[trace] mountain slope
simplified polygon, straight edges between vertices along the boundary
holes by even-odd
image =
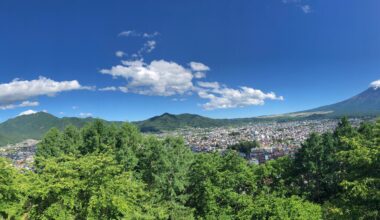
[[[40,112],[35,114],[27,115],[20,116],[6,121],[0,124],[0,146],[4,145],[18,142],[22,141],[26,139],[39,139],[49,130],[54,127],[61,129],[65,128],[69,125],[73,125],[77,127],[83,127],[87,123],[97,119],[91,118],[59,118],[47,113]]]
[[[180,128],[191,127],[201,128],[221,126],[223,124],[221,120],[209,118],[193,114],[184,114],[176,115],[165,113],[165,114],[148,119],[143,121],[133,123],[140,127],[142,132],[155,132],[165,130],[172,130]]]
[[[327,115],[332,116],[380,116],[380,89],[373,88],[371,87],[365,91],[351,98],[341,102],[335,104],[324,106],[310,110],[304,112],[315,112],[319,111],[332,112]]]

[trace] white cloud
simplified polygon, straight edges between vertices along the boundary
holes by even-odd
[[[156,41],[152,40],[148,40],[150,41],[145,42],[143,46],[136,52],[138,53],[132,54],[132,57],[135,59],[142,59],[144,54],[146,54],[151,53],[156,47],[156,43],[157,45]]]
[[[380,80],[377,80],[373,82],[370,84],[371,87],[375,89],[379,89],[380,87]]]
[[[198,86],[199,86],[203,88],[214,89],[218,89],[220,88],[220,84],[217,82],[207,82],[199,81],[197,82]]]
[[[202,88],[199,88],[198,93],[199,97],[204,99],[208,99],[208,102],[202,105],[204,109],[208,110],[219,109],[223,109],[241,107],[256,105],[263,105],[266,99],[273,100],[283,100],[283,96],[276,96],[276,94],[272,92],[268,93],[265,93],[260,90],[247,87],[240,87],[239,89],[235,89],[229,88],[225,86],[221,86],[216,82],[198,82],[198,85]]]
[[[29,107],[34,107],[39,105],[39,102],[24,101],[18,104],[12,104],[0,105],[0,110],[7,110],[16,108]]]
[[[301,5],[300,7],[302,11],[306,14],[312,13],[311,12],[311,6],[309,5]]]
[[[305,14],[308,14],[312,12],[312,8],[311,5],[307,4],[305,4],[305,0],[283,0],[281,1],[285,4],[291,4],[295,5],[301,9]]]
[[[122,61],[122,65],[115,66],[110,69],[104,69],[99,72],[111,75],[114,77],[124,77],[129,83],[124,87],[120,87],[118,88],[124,92],[130,92],[147,95],[165,96],[169,96],[177,94],[185,94],[193,89],[193,85],[192,81],[193,77],[193,73],[189,70],[178,64],[177,63],[163,60],[155,60],[148,64],[140,60],[133,61]]]
[[[75,110],[79,108],[78,106],[72,106],[72,109]]]
[[[120,32],[118,36],[131,37],[139,37],[147,39],[147,40],[139,50],[131,55],[132,58],[135,59],[142,59],[144,54],[146,54],[150,53],[156,48],[157,42],[154,40],[152,39],[159,35],[159,32],[148,33],[144,33],[138,32],[134,30],[127,30],[127,31]],[[115,55],[120,58],[126,56],[127,54],[122,51],[116,51]]]
[[[281,1],[285,4],[292,3],[298,3],[302,1],[300,0],[283,0]]]
[[[191,69],[191,70],[195,72],[194,75],[194,77],[198,79],[205,78],[206,76],[205,72],[209,71],[210,69],[209,67],[202,63],[196,62],[190,62],[189,65]]]
[[[83,113],[79,113],[79,117],[91,117],[94,115],[91,113],[85,113],[81,112]]]
[[[116,51],[115,53],[115,57],[116,56],[120,58],[126,55],[123,51]]]
[[[155,48],[156,46],[156,41],[152,40],[147,41],[144,45],[143,50],[147,52],[148,53],[152,52]]]
[[[21,116],[26,115],[36,114],[37,112],[33,110],[29,110],[22,112],[17,116]]]
[[[40,77],[35,80],[22,80],[16,79],[9,83],[0,84],[0,104],[11,104],[18,101],[24,101],[30,98],[41,96],[53,96],[60,92],[76,90],[85,89],[93,89],[89,87],[84,87],[80,85],[78,81],[75,80],[71,81],[64,81],[58,82],[44,77]]]
[[[202,72],[209,71],[210,69],[209,67],[202,63],[196,62],[190,62],[190,64],[189,64],[192,70],[195,71]]]
[[[131,55],[132,58],[136,60],[140,60],[143,59],[144,54],[146,54],[150,53],[156,48],[157,42],[153,40],[147,40],[143,45],[137,52]]]
[[[203,72],[196,72],[195,74],[194,72],[194,77],[197,79],[205,78],[206,76],[207,75]]]
[[[119,89],[117,87],[111,86],[112,87],[108,87],[100,88],[99,91],[116,91]]]
[[[142,60],[126,61],[122,61],[122,65],[113,66],[111,69],[104,69],[100,71],[103,74],[107,74],[116,78],[120,77],[124,78],[127,82],[126,86],[116,87],[107,87],[100,90],[105,91],[118,91],[135,93],[145,95],[163,96],[184,95],[196,92],[200,98],[209,100],[203,106],[203,108],[209,110],[225,108],[232,108],[249,106],[254,105],[263,105],[266,100],[283,100],[283,96],[276,96],[274,92],[265,93],[260,90],[247,87],[241,87],[238,89],[233,89],[215,82],[197,81],[195,87],[193,80],[198,72],[193,72],[193,69],[188,69],[176,63],[163,60],[155,60],[150,63],[146,63]],[[178,98],[174,98],[173,101],[181,101]]]
[[[178,102],[182,102],[188,100],[185,98],[173,98],[172,101]]]
[[[158,60],[154,60],[149,63],[143,60],[143,53],[149,53],[155,49],[156,45],[156,41],[152,40],[147,40],[139,51],[132,55],[132,59],[120,61],[123,64],[113,66],[109,69],[102,69],[99,73],[110,75],[114,78],[124,78],[127,83],[123,86],[112,86],[98,89],[101,91],[120,91],[126,93],[134,93],[143,95],[160,96],[189,95],[194,92],[198,94],[200,98],[209,100],[202,106],[209,110],[221,108],[231,108],[242,107],[252,105],[263,105],[266,99],[275,100],[283,100],[283,97],[277,97],[273,92],[269,93],[265,93],[260,90],[247,87],[241,87],[238,89],[233,89],[215,82],[195,81],[196,87],[193,83],[194,79],[206,78],[206,72],[211,70],[209,66],[199,62],[189,62],[189,67],[185,67],[172,61]],[[146,33],[142,34],[134,31],[126,31],[118,34],[124,36],[140,36],[148,38],[158,35],[158,32],[151,35]],[[172,101],[181,101],[186,100],[183,98],[173,98]]]
[[[130,37],[133,36],[140,36],[142,35],[134,30],[126,30],[128,31],[123,31],[118,34],[118,36]]]
[[[159,32],[155,31],[157,32],[149,33],[143,33],[133,30],[125,30],[127,31],[122,31],[122,32],[118,34],[118,36],[129,37],[138,37],[149,38],[153,38],[159,35]]]
[[[155,37],[159,35],[159,32],[154,32],[152,33],[143,33],[142,37],[143,36],[145,38],[151,38]]]

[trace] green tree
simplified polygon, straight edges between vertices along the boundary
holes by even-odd
[[[380,211],[380,145],[376,140],[376,136],[379,136],[378,129],[380,126],[379,120],[374,128],[375,135],[373,140],[367,140],[366,135],[349,138],[343,138],[342,141],[347,148],[337,153],[337,159],[342,165],[341,171],[343,175],[343,178],[340,184],[343,188],[342,192],[338,194],[337,198],[330,201],[326,204],[327,214],[328,217],[338,219],[380,219],[379,209]]]
[[[252,195],[256,190],[255,180],[253,174],[246,161],[234,152],[230,151],[223,156],[216,154],[210,154],[206,153],[198,154],[190,170],[190,185],[188,188],[188,192],[190,195],[188,206],[195,208],[196,217],[203,217],[207,219],[227,219],[234,218],[238,212],[252,206]]]
[[[180,215],[191,216],[192,214],[192,210],[184,206],[187,200],[186,190],[189,183],[188,171],[192,162],[192,153],[188,147],[184,145],[183,139],[170,137],[163,140],[158,140],[149,136],[144,142],[143,146],[139,152],[139,158],[138,171],[142,176],[143,180],[147,183],[150,189],[156,196],[157,201],[161,202],[170,209],[172,219],[177,219]]]
[[[274,194],[281,196],[287,196],[292,195],[300,193],[299,192],[298,186],[294,183],[293,172],[294,163],[292,159],[288,157],[282,157],[275,160],[269,161],[259,166],[254,166],[252,167],[255,177],[257,186],[259,192],[263,193]]]
[[[323,202],[334,196],[340,189],[339,184],[341,178],[338,171],[340,169],[338,163],[336,163],[335,154],[338,148],[336,147],[337,143],[331,133],[327,133],[320,135],[314,133],[304,142],[301,149],[297,153],[295,159],[294,175],[302,194],[307,196],[311,200],[317,202]]]
[[[11,165],[11,162],[5,159],[0,157],[0,219],[13,219],[20,218],[23,213],[23,206],[25,202],[25,198],[26,198],[25,194],[27,190],[27,178],[23,175]]]
[[[262,194],[256,197],[253,205],[244,210],[238,214],[238,219],[258,219],[279,220],[277,219],[286,220],[322,220],[322,210],[320,206],[304,200],[296,196],[293,196],[289,198],[283,198],[274,196],[270,194]]]
[[[67,127],[66,127],[63,132],[62,137],[63,140],[62,149],[65,154],[78,155],[79,153],[79,147],[82,143],[83,142],[81,134],[78,129],[77,127],[71,125]]]
[[[344,137],[353,137],[357,135],[357,132],[355,128],[353,128],[347,117],[343,117],[340,122],[339,122],[337,127],[334,132],[334,136],[337,140],[339,145],[344,145],[344,143],[340,140]],[[339,146],[341,147],[343,146]]]
[[[135,178],[131,172],[124,172],[122,167],[115,162],[113,155],[101,154],[98,155],[88,155],[78,158],[70,156],[58,157],[43,161],[43,169],[36,175],[32,179],[29,198],[29,217],[32,219],[115,219],[130,218],[141,219],[145,218],[156,219],[164,219],[166,215],[166,211],[157,207],[151,202],[149,193],[146,192],[144,184]]]
[[[117,161],[124,166],[126,170],[132,170],[137,166],[138,160],[136,153],[142,146],[142,142],[143,140],[142,136],[138,130],[135,126],[127,123],[125,123],[120,129],[116,131],[115,142],[115,156]]]
[[[62,134],[58,129],[54,128],[52,128],[52,129],[48,131],[42,140],[38,145],[36,152],[36,157],[40,157],[44,158],[55,157],[62,156],[60,155],[64,154],[63,148],[64,142]]]

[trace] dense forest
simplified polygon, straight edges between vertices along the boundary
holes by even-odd
[[[251,165],[232,149],[224,153],[194,153],[186,146],[181,138],[171,137],[162,140],[151,136],[143,136],[135,126],[126,123],[122,126],[113,126],[100,121],[93,122],[80,129],[70,126],[63,130],[53,129],[48,132],[38,146],[33,171],[17,170],[6,159],[0,159],[0,218],[11,219],[255,219],[380,219],[380,120],[376,123],[364,123],[358,128],[351,127],[347,119],[343,119],[333,133],[313,134],[308,138],[294,158],[286,157],[260,165]]]

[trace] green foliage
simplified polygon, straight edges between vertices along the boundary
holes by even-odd
[[[253,169],[256,181],[257,186],[260,192],[264,192],[270,194],[275,194],[279,196],[285,196],[297,194],[299,191],[297,185],[293,183],[292,170],[293,172],[294,162],[291,158],[287,157],[282,157],[276,160],[272,160],[260,166],[253,166]]]
[[[71,156],[67,156],[45,160],[41,162],[43,170],[32,178],[29,199],[29,203],[34,204],[31,208],[29,214],[32,219],[38,219],[42,218],[51,219],[119,219],[133,216],[136,218],[153,218],[161,216],[164,211],[152,206],[150,199],[150,195],[146,192],[144,184],[140,181],[133,177],[132,173],[123,171],[123,167],[117,164],[112,155],[101,154],[76,158]]]
[[[299,194],[304,195],[311,200],[324,204],[324,216],[328,219],[376,219],[380,218],[380,163],[379,159],[380,145],[378,141],[380,136],[380,124],[379,120],[376,124],[363,124],[357,129],[353,128],[345,117],[339,124],[333,135],[327,133],[321,136],[314,134],[305,142],[301,150],[297,153],[293,170],[293,177],[296,184],[300,189]]]
[[[115,157],[118,162],[123,165],[126,170],[135,168],[138,162],[138,158],[136,156],[136,152],[142,147],[142,143],[143,139],[142,136],[136,127],[130,124],[124,124],[118,131],[114,131],[114,135],[110,135],[115,137]]]
[[[3,158],[0,158],[0,219],[4,218],[5,219],[12,219],[21,217],[22,213],[23,213],[22,206],[25,201],[25,197],[24,195],[26,191],[26,185],[27,179],[13,167],[9,161]]]
[[[334,217],[344,219],[350,218],[355,219],[376,219],[380,218],[380,163],[380,145],[378,144],[376,136],[380,136],[379,130],[376,129],[380,126],[380,121],[378,121],[374,127],[374,134],[373,139],[367,139],[368,132],[351,138],[343,138],[343,141],[347,147],[346,149],[337,153],[337,161],[342,164],[342,169],[341,169],[343,177],[340,185],[343,189],[342,192],[337,195],[337,199],[334,200],[328,205],[330,212]]]
[[[253,205],[243,212],[238,214],[239,219],[264,219],[275,220],[279,219],[286,220],[318,220],[322,219],[322,210],[320,206],[304,200],[296,196],[293,196],[289,198],[283,198],[274,196],[270,194],[262,194],[256,198]]]
[[[341,180],[338,170],[339,170],[339,165],[336,161],[335,156],[337,149],[336,142],[333,135],[328,133],[322,135],[312,134],[305,142],[302,147],[296,155],[295,161],[294,173],[296,176],[295,180],[300,188],[301,193],[311,200],[317,202],[322,202],[329,199],[332,195],[336,194],[339,189],[338,185]]]
[[[249,167],[246,161],[233,152],[229,152],[223,156],[216,154],[201,154],[197,155],[196,159],[190,170],[190,186],[188,189],[190,196],[188,203],[189,207],[194,207],[197,216],[206,218],[214,216],[216,219],[225,218],[232,218],[240,211],[252,205],[252,195],[255,191],[256,188],[252,170]]]
[[[187,195],[185,195],[185,191],[188,186],[189,182],[188,170],[192,162],[193,155],[189,148],[185,146],[183,140],[178,138],[167,138],[164,140],[160,140],[150,137],[145,142],[138,152],[139,163],[138,164],[137,172],[141,174],[143,180],[148,184],[150,191],[155,194],[157,200],[169,208],[172,218],[177,219],[172,215],[179,215],[175,213],[187,213],[186,216],[192,215],[192,210],[184,206],[187,199]]]

